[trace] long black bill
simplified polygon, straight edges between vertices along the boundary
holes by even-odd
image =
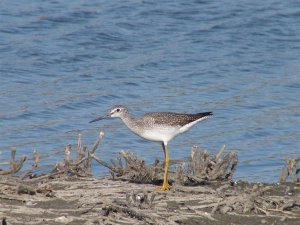
[[[105,117],[99,117],[89,122],[90,123],[92,123],[100,120],[107,119],[109,117],[107,116]]]

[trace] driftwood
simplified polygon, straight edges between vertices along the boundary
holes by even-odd
[[[102,210],[102,215],[108,217],[111,211],[115,213],[124,214],[125,214],[126,218],[128,215],[129,217],[137,219],[137,220],[146,222],[150,224],[155,224],[155,219],[151,218],[149,215],[139,212],[138,212],[132,208],[130,208],[114,204],[110,204],[108,205],[103,207]]]
[[[176,173],[176,180],[181,184],[190,185],[188,184],[206,183],[203,181],[224,180],[231,180],[238,163],[238,158],[236,152],[232,151],[223,156],[225,149],[226,145],[223,145],[219,152],[215,155],[210,156],[207,151],[202,151],[198,146],[194,146],[191,151],[191,156],[187,164],[187,167],[184,167],[184,164],[177,168]]]
[[[285,164],[281,171],[280,178],[279,176],[279,181],[282,183],[287,182],[288,178],[290,177],[291,182],[299,183],[300,181],[300,166],[299,164],[300,158],[296,158],[296,159],[290,157],[286,157],[285,160]]]
[[[30,176],[30,174],[39,167],[40,154],[38,152],[34,151],[33,155],[34,157],[34,161],[31,168],[28,169],[24,172],[23,173],[20,177],[21,180],[25,179],[26,177]]]
[[[19,177],[20,180],[29,181],[31,182],[44,179],[53,178],[59,176],[65,176],[92,177],[92,172],[91,168],[92,160],[94,160],[103,165],[109,168],[109,164],[105,162],[95,155],[95,152],[104,136],[104,132],[100,132],[98,137],[92,148],[88,151],[86,145],[82,145],[82,135],[80,134],[78,135],[77,148],[77,155],[76,159],[72,159],[70,156],[72,149],[72,145],[68,144],[65,148],[64,153],[64,160],[55,164],[54,169],[50,173],[46,174],[42,174],[31,176],[31,175],[39,166],[40,155],[38,152],[34,151],[33,157],[34,161],[31,167],[22,173]],[[9,163],[10,167],[8,170],[0,170],[0,175],[14,174],[20,171],[24,163],[28,157],[23,157],[18,161],[16,161],[16,148],[12,148],[11,152],[11,159]]]
[[[66,146],[65,151],[65,157],[64,161],[58,162],[55,166],[53,172],[52,170],[53,175],[63,174],[71,176],[87,177],[91,177],[92,175],[91,165],[92,159],[96,159],[95,158],[94,154],[104,136],[104,132],[100,132],[98,137],[92,148],[88,151],[86,145],[82,145],[82,135],[80,134],[78,135],[77,148],[77,157],[76,159],[72,159],[70,158],[70,154],[72,147],[70,144]]]
[[[193,185],[207,183],[207,181],[220,180],[231,180],[238,162],[237,154],[232,151],[223,156],[225,149],[225,144],[215,156],[209,156],[208,151],[202,151],[197,146],[192,148],[191,155],[187,163],[186,163],[181,160],[175,161],[177,162],[172,161],[173,166],[179,164],[181,164],[175,168],[170,168],[169,171],[170,176],[169,181],[186,185]],[[131,181],[141,183],[157,183],[161,181],[163,176],[163,165],[157,158],[151,165],[147,165],[145,161],[140,159],[131,152],[122,150],[117,160],[113,161],[109,164],[99,160],[93,156],[94,159],[104,166],[111,170],[113,178]]]
[[[8,170],[0,170],[0,175],[5,175],[12,174],[16,173],[20,171],[22,167],[24,162],[25,162],[27,158],[24,155],[17,163],[16,158],[16,148],[12,148],[11,150],[11,154],[10,169]]]

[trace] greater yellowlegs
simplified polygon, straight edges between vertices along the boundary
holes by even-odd
[[[183,114],[168,112],[153,112],[144,114],[138,117],[131,116],[128,112],[128,108],[124,106],[119,105],[112,108],[108,115],[94,119],[90,123],[104,119],[108,118],[117,117],[121,118],[121,119],[130,130],[139,136],[147,140],[161,142],[164,152],[165,159],[164,162],[164,179],[162,187],[160,187],[160,190],[169,190],[168,177],[169,155],[167,146],[169,141],[178,135],[188,130],[197,123],[212,116],[214,114],[211,112],[206,112],[194,114]]]

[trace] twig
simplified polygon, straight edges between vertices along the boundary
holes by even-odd
[[[215,214],[220,206],[227,204],[221,199],[217,202],[219,203],[216,203],[211,212],[211,215]]]
[[[133,218],[135,218],[139,220],[150,220],[152,223],[155,222],[153,217],[151,217],[143,213],[136,212],[135,210],[131,209],[116,205],[112,204],[109,204],[108,206],[101,208],[104,210],[108,211],[109,214],[109,211],[113,211],[126,214],[127,215]]]
[[[99,136],[95,143],[94,144],[91,150],[90,151],[91,154],[95,154],[94,153],[99,145],[104,136],[104,132],[101,131],[99,134]]]
[[[90,153],[90,157],[92,158],[100,164],[108,168],[112,171],[119,174],[120,171],[118,170],[114,167],[110,165],[96,156],[94,154]]]
[[[65,171],[57,171],[59,172],[55,172],[50,174],[43,175],[35,178],[33,178],[27,181],[32,182],[33,182],[49,178],[50,177],[51,177],[61,174],[65,173]]]
[[[22,198],[18,198],[14,196],[9,196],[2,194],[0,194],[0,198],[2,199],[11,200],[23,202],[25,200]]]
[[[93,206],[87,209],[82,210],[80,213],[82,215],[88,213],[94,209],[97,205],[103,204],[103,202],[101,201],[99,202],[97,202],[93,204]]]
[[[34,152],[34,164],[33,162],[32,167],[25,171],[21,177],[18,179],[22,180],[26,178],[31,172],[37,168],[38,168],[38,164],[40,159],[40,154],[35,151]]]
[[[281,208],[281,210],[288,210],[294,207],[300,207],[300,202],[297,202],[296,200],[292,200],[284,204]]]
[[[16,162],[16,149],[14,146],[11,150],[11,154],[10,169],[8,170],[4,170],[0,171],[0,175],[6,175],[16,173],[22,168],[23,164],[26,160],[27,159],[26,156],[24,156],[18,161],[20,162]]]
[[[220,161],[221,157],[223,154],[226,147],[225,143],[221,148],[219,152],[217,154],[215,158],[215,161],[218,163]]]
[[[36,194],[36,189],[28,185],[20,184],[19,186],[18,184],[17,193],[18,194],[27,194],[32,195]]]
[[[265,210],[259,207],[258,205],[254,204],[254,208],[260,211],[266,215],[269,215],[269,213]]]
[[[294,182],[298,182],[299,180],[299,169],[297,165],[300,160],[300,158],[297,158],[295,159],[288,156],[288,157],[285,158],[285,164],[281,171],[281,173],[279,179],[280,182],[283,183],[287,181],[288,177],[291,177],[291,181]]]
[[[67,170],[70,164],[70,158],[71,144],[68,144],[65,149],[65,166],[66,170]]]
[[[82,143],[82,135],[80,134],[78,134],[77,150],[77,160],[82,160],[80,159],[84,158],[85,154],[84,150],[83,152]]]
[[[278,212],[289,215],[297,215],[295,213],[288,211],[284,211],[280,209],[275,209],[269,208],[271,209],[267,209],[267,211],[271,211]]]

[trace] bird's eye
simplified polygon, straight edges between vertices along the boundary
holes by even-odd
[[[119,108],[115,111],[120,112],[120,109]]]

